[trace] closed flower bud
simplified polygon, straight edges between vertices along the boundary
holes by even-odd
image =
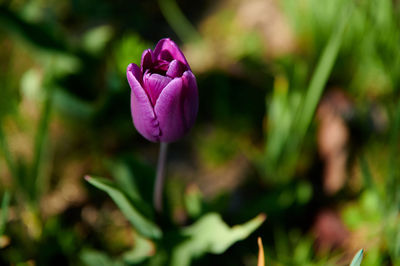
[[[172,142],[177,140],[184,136],[194,124],[198,110],[198,93],[196,80],[184,55],[175,43],[171,40],[167,38],[159,41],[153,51],[150,49],[144,51],[142,57],[140,67],[133,63],[128,66],[127,71],[127,77],[131,90],[131,111],[134,125],[140,134],[147,139],[153,142]]]

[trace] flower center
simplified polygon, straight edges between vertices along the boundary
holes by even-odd
[[[168,84],[172,79],[180,77],[183,75],[184,71],[188,70],[188,66],[176,59],[174,59],[170,52],[166,50],[160,52],[160,54],[157,59],[153,59],[150,55],[145,56],[142,62],[143,80],[143,86],[153,106],[154,107],[159,96],[162,91]]]
[[[144,88],[148,95],[150,99],[153,106],[155,106],[157,100],[161,92],[168,84],[168,83],[173,79],[156,73],[152,73],[148,70],[147,70],[143,78],[143,82]]]

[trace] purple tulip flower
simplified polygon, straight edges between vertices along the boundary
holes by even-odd
[[[168,38],[159,40],[154,50],[148,49],[143,52],[140,67],[133,63],[127,67],[127,77],[131,90],[131,111],[134,124],[139,133],[147,139],[153,142],[172,142],[177,140],[184,136],[194,124],[198,110],[198,93],[196,80],[184,55],[175,43]]]

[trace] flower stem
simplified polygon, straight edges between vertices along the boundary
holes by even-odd
[[[167,155],[167,153],[168,143],[165,143],[161,142],[160,145],[159,156],[158,160],[156,177],[154,189],[154,196],[153,201],[154,207],[157,213],[161,213],[162,211],[162,199],[165,174],[165,166]]]

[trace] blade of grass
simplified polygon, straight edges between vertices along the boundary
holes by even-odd
[[[386,189],[387,193],[386,202],[387,206],[393,208],[393,211],[397,210],[397,207],[400,202],[400,194],[399,189],[400,183],[398,180],[399,175],[398,166],[398,157],[399,153],[398,146],[399,142],[398,137],[400,133],[400,102],[399,100],[395,108],[389,142],[391,147],[390,152],[388,175],[386,183]]]
[[[344,33],[350,17],[353,6],[347,6],[343,16],[337,28],[336,27],[324,49],[316,67],[315,71],[312,77],[303,102],[303,109],[300,115],[298,127],[299,131],[299,141],[301,142],[305,135],[314,115],[314,113],[318,104],[335,62],[341,45]]]
[[[8,211],[10,200],[10,193],[7,191],[6,190],[3,196],[1,207],[0,220],[0,236],[4,234],[6,224],[8,216]]]
[[[41,167],[43,164],[43,158],[47,139],[48,135],[48,128],[51,114],[52,100],[51,89],[49,89],[48,94],[45,100],[38,127],[35,138],[34,154],[30,178],[31,178],[30,182],[31,186],[31,191],[28,191],[32,197],[33,200],[38,196],[43,188],[44,182],[40,172]]]
[[[285,159],[287,163],[286,168],[282,175],[284,177],[288,177],[292,176],[295,169],[296,162],[299,160],[301,146],[314,115],[315,111],[325,87],[339,52],[341,46],[344,33],[354,7],[352,2],[345,6],[341,16],[338,17],[339,24],[333,31],[322,52],[305,94],[300,101],[298,110],[294,109],[297,114],[294,114],[291,123],[287,128],[291,130],[290,134],[292,137],[288,139],[288,142],[280,146],[285,146],[286,154],[290,154],[290,156],[286,156]],[[278,180],[285,180],[283,177]]]
[[[158,2],[162,13],[165,18],[169,24],[173,29],[182,41],[188,42],[193,41],[197,42],[202,39],[200,35],[194,27],[186,17],[180,9],[175,0],[159,0]]]
[[[363,258],[363,253],[364,253],[363,249],[360,250],[356,253],[358,254],[356,254],[351,262],[350,266],[360,266]]]
[[[0,123],[0,148],[10,172],[14,179],[17,180],[17,172],[15,164],[8,146],[6,137],[3,131],[2,125]]]
[[[361,171],[364,179],[365,185],[365,187],[370,188],[375,188],[375,183],[374,185],[373,177],[370,170],[368,163],[364,155],[361,155],[359,159]]]

